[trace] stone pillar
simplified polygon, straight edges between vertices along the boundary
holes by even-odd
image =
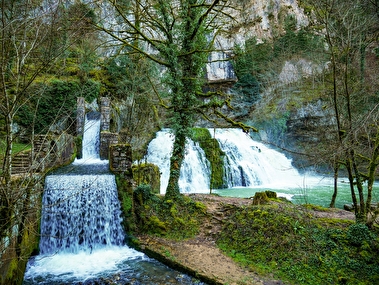
[[[109,159],[109,149],[111,145],[119,144],[118,143],[118,133],[102,132],[100,134],[100,159]]]
[[[124,176],[124,178],[127,178],[132,179],[133,176],[132,171],[132,149],[130,145],[126,144],[119,144],[115,145],[111,145],[110,147],[109,164],[111,171],[121,174],[121,172]]]
[[[85,101],[84,97],[78,97],[77,100],[77,118],[76,135],[79,136],[83,136],[85,120]]]
[[[101,121],[100,129],[101,133],[103,131],[110,131],[110,98],[106,97],[101,97],[100,102]]]

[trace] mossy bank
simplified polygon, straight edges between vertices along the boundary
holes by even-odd
[[[150,193],[149,186],[137,187],[130,204],[134,204],[133,218],[128,220],[134,225],[129,232],[131,244],[141,250],[170,265],[183,270],[211,284],[375,284],[379,282],[379,261],[377,254],[379,247],[378,229],[376,225],[369,229],[366,225],[355,223],[353,214],[342,210],[328,209],[307,205],[300,206],[274,197],[271,192],[268,199],[261,199],[259,205],[254,205],[254,199],[231,198],[196,194],[185,196],[179,201],[166,200],[161,196]],[[223,264],[233,262],[233,269],[224,269]]]

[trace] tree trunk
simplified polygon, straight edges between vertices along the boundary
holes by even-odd
[[[6,147],[4,156],[3,169],[3,175],[5,182],[5,188],[7,189],[11,189],[11,184],[12,164],[12,159],[13,139],[13,132],[12,127],[13,123],[13,119],[11,114],[9,114],[5,117],[6,119]]]
[[[373,153],[370,160],[368,170],[368,180],[367,191],[366,210],[366,214],[370,213],[371,209],[372,193],[373,189],[373,185],[375,181],[375,174],[377,167],[379,163],[378,161],[379,155],[379,130],[378,128],[375,140],[374,149]]]
[[[352,168],[351,162],[348,156],[347,155],[346,162],[346,167],[348,174],[349,183],[351,194],[355,214],[356,218],[358,214],[358,204],[355,192],[354,185],[354,180]]]
[[[168,184],[165,196],[166,199],[176,199],[180,197],[179,181],[181,165],[184,159],[186,138],[184,134],[176,133],[175,138],[173,146],[173,152],[170,161],[170,175]]]
[[[334,165],[334,190],[331,201],[329,206],[330,208],[334,208],[335,207],[335,203],[338,192],[338,177],[339,167],[339,163],[336,161]]]

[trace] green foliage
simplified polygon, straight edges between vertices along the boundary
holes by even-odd
[[[362,246],[365,242],[369,242],[373,239],[373,235],[367,226],[367,225],[361,223],[357,223],[352,225],[348,228],[347,234],[347,238],[350,243],[355,246]]]
[[[57,124],[63,119],[68,121],[68,126],[75,119],[76,103],[77,97],[82,96],[89,102],[91,102],[98,97],[100,88],[99,83],[91,80],[80,82],[76,80],[62,80],[52,79],[47,85],[41,84],[35,88],[41,91],[41,96],[33,96],[28,105],[23,105],[18,114],[17,122],[21,125],[25,127],[30,131],[30,127],[34,117],[35,125],[35,133],[46,133],[53,123]]]
[[[233,86],[232,91],[243,96],[244,97],[246,101],[250,102],[252,104],[256,102],[260,99],[260,90],[259,83],[255,77],[253,75],[249,74],[243,74],[239,79],[237,83]]]
[[[376,256],[379,244],[378,236],[369,230],[366,226],[358,224],[347,227],[342,222],[338,224],[332,223],[328,224],[325,219],[322,227],[307,218],[308,214],[292,210],[291,205],[275,204],[252,206],[237,210],[231,218],[225,225],[217,244],[231,256],[238,261],[262,273],[272,273],[283,280],[288,280],[296,284],[376,284],[379,278],[379,261]]]
[[[260,85],[263,85],[272,74],[279,72],[284,61],[289,59],[294,56],[311,59],[313,61],[321,60],[326,60],[324,54],[324,39],[305,29],[296,30],[296,18],[288,14],[284,21],[285,33],[274,38],[272,42],[268,42],[258,43],[257,39],[253,38],[246,40],[243,46],[237,45],[234,50],[233,65],[238,80],[233,89],[238,94],[245,96],[250,102],[254,103],[260,99],[259,92]]]
[[[141,184],[135,189],[133,194],[135,198],[133,199],[137,199],[140,205],[142,205],[146,203],[146,201],[153,201],[158,202],[158,197],[153,194],[151,187],[149,184]]]
[[[109,58],[104,62],[103,67],[105,74],[101,79],[108,92],[116,99],[123,99],[128,98],[142,94],[149,99],[145,92],[151,92],[151,84],[148,78],[153,78],[158,77],[156,65],[142,57],[136,56],[120,55],[120,56]],[[142,95],[140,99],[144,98]]]
[[[241,80],[244,75],[250,74],[254,76],[258,76],[263,73],[267,70],[267,63],[271,61],[273,56],[272,49],[272,45],[269,43],[258,43],[256,38],[253,38],[246,40],[243,47],[236,45],[234,52],[236,53],[233,59],[233,64],[234,70],[238,78]]]
[[[224,159],[225,153],[221,149],[219,144],[217,140],[212,137],[208,129],[202,128],[194,128],[191,137],[194,141],[199,142],[200,147],[204,150],[206,158],[207,158],[211,165],[211,170],[210,189],[217,189],[226,188],[227,186],[224,181]]]
[[[307,57],[312,57],[312,55],[315,55],[324,51],[323,38],[305,30],[304,28],[296,32],[296,20],[294,16],[288,15],[285,20],[285,34],[274,41],[273,46],[273,57],[279,57],[283,56],[287,58],[296,54]]]

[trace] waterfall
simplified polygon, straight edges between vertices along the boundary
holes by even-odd
[[[239,129],[216,129],[215,136],[219,143],[222,150],[225,154],[224,164],[225,168],[225,180],[229,188],[240,186],[247,187],[253,187],[258,186],[262,187],[279,188],[290,186],[294,186],[302,182],[302,177],[292,165],[292,161],[283,154],[273,149],[268,147],[264,144],[253,140],[250,136]]]
[[[215,136],[225,154],[224,162],[225,172],[224,182],[229,188],[241,186],[242,187],[253,187],[257,186],[274,188],[276,187],[297,186],[302,181],[302,177],[298,172],[291,164],[291,160],[281,153],[261,143],[255,141],[247,134],[238,129],[216,129]],[[210,163],[206,158],[204,152],[198,144],[187,138],[185,158],[181,168],[179,184],[181,193],[209,193],[210,181]],[[163,129],[156,134],[156,138],[150,142],[145,160],[156,165],[160,168],[161,176],[161,184],[160,193],[164,194],[168,184],[170,160],[174,138],[169,129]],[[213,129],[209,131],[213,133]]]
[[[182,193],[209,193],[210,181],[210,166],[209,162],[205,157],[204,152],[197,143],[193,142],[191,139],[187,139],[184,162],[181,168],[179,183],[180,188]],[[168,185],[170,164],[170,159],[173,147],[174,138],[169,129],[164,129],[156,133],[156,138],[151,141],[148,147],[147,153],[145,160],[158,166],[161,173],[161,177],[160,181],[161,185],[160,192],[164,194]]]
[[[154,260],[149,258],[142,253],[130,248],[124,244],[125,235],[121,226],[121,210],[114,176],[108,170],[108,161],[101,161],[98,154],[99,146],[99,119],[87,118],[83,138],[83,158],[77,160],[71,165],[51,174],[46,177],[44,190],[41,223],[40,254],[29,259],[24,277],[24,284],[115,284],[128,284],[137,280],[137,284],[194,284],[190,277],[166,267]],[[166,280],[177,280],[177,283],[171,283]]]
[[[45,189],[43,199],[43,208],[41,224],[41,229],[42,235],[40,241],[40,250],[41,254],[52,254],[58,251],[63,252],[77,253],[81,251],[90,251],[101,248],[108,245],[123,245],[124,239],[124,235],[120,226],[121,222],[121,213],[117,195],[115,179],[113,175],[49,175],[45,181]]]
[[[82,146],[83,147],[82,154],[82,159],[100,159],[99,153],[100,131],[100,120],[97,119],[93,120],[87,118],[86,116],[85,120],[84,131],[86,135],[84,137],[83,135]]]

